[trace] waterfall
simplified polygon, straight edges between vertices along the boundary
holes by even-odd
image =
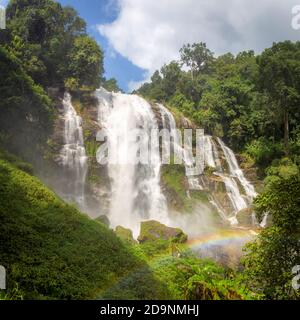
[[[68,201],[77,203],[81,209],[84,209],[85,202],[84,191],[87,168],[87,158],[83,139],[82,120],[80,116],[78,116],[71,102],[71,95],[65,92],[63,101],[64,115],[64,144],[60,153],[60,159],[66,175],[66,184],[63,189],[63,195]]]
[[[228,169],[228,174],[225,174],[223,169],[219,167],[219,165],[215,166],[216,170],[215,175],[219,176],[222,180],[225,186],[228,198],[229,198],[233,208],[233,211],[231,215],[227,217],[232,225],[238,224],[236,217],[237,213],[241,210],[248,208],[257,194],[255,190],[253,185],[246,179],[242,171],[239,166],[236,158],[232,150],[224,144],[224,142],[219,138],[217,138],[217,142],[220,147],[225,158]],[[208,166],[209,163],[213,164],[212,160],[220,164],[217,147],[213,138],[207,135],[206,144],[210,145],[206,150],[206,159],[214,159],[206,161]],[[241,185],[245,193],[243,196],[237,183]],[[221,215],[225,214],[222,210]],[[211,144],[214,147],[210,147]]]
[[[193,174],[194,167],[195,163],[193,156],[192,150],[187,150],[182,147],[182,142],[177,131],[176,122],[173,115],[167,108],[160,104],[158,105],[161,115],[162,120],[163,128],[170,130],[173,140],[173,145],[174,153],[181,154],[183,158],[186,174],[188,180],[189,186],[191,190],[203,190],[203,188],[199,182],[199,178]]]
[[[249,197],[252,201],[257,195],[253,185],[246,179],[242,171],[239,166],[236,158],[232,150],[225,145],[223,141],[219,138],[218,137],[218,141],[222,149],[229,167],[230,174],[234,177],[237,178],[243,187],[248,198]]]
[[[241,210],[248,208],[257,194],[255,191],[254,187],[245,177],[242,171],[239,166],[236,158],[232,150],[224,144],[224,142],[219,138],[217,138],[217,142],[222,151],[225,158],[228,169],[228,174],[225,174],[224,171],[220,166],[220,162],[218,154],[217,146],[212,136],[206,136],[205,143],[208,147],[205,148],[206,156],[206,164],[215,168],[216,168],[215,175],[219,176],[222,180],[224,184],[226,189],[227,195],[231,203],[233,208],[233,212],[227,218],[232,225],[238,224],[236,217],[237,213]],[[242,195],[238,183],[241,185],[246,195]],[[218,211],[224,216],[224,212],[220,212],[218,207]],[[218,165],[214,165],[213,161],[214,162],[219,164]]]
[[[112,226],[121,225],[131,229],[136,237],[139,232],[140,222],[143,220],[153,219],[167,224],[169,221],[166,200],[161,191],[160,186],[160,174],[161,164],[159,148],[151,150],[151,160],[146,163],[138,163],[138,151],[140,145],[149,145],[149,137],[152,129],[158,129],[158,124],[150,104],[145,100],[138,96],[118,93],[110,93],[101,88],[96,91],[96,96],[98,100],[98,117],[100,125],[105,131],[110,154],[110,160],[107,165],[110,179],[112,192],[110,204],[109,218]],[[143,129],[147,134],[140,137],[139,141],[130,138],[130,133],[136,129]]]
[[[111,194],[109,214],[109,218],[112,226],[122,225],[133,230],[134,235],[138,236],[140,221],[151,219],[159,221],[165,224],[174,225],[169,217],[166,200],[160,189],[160,174],[162,162],[159,147],[151,149],[151,160],[146,163],[140,162],[140,146],[149,146],[149,139],[152,129],[158,129],[158,122],[151,105],[144,99],[136,95],[130,95],[118,93],[111,93],[101,88],[96,91],[96,96],[98,100],[98,121],[100,126],[104,131],[110,156],[107,165],[108,173],[111,184]],[[226,209],[215,196],[213,190],[209,195],[210,203],[216,207],[222,218],[233,224],[238,224],[236,216],[240,210],[248,208],[256,194],[255,189],[245,177],[239,166],[233,151],[225,145],[221,139],[206,135],[203,138],[204,162],[205,166],[213,168],[212,175],[218,176],[218,181],[224,184],[228,205]],[[188,150],[182,146],[181,136],[177,129],[175,119],[172,113],[161,104],[157,104],[160,113],[162,128],[169,130],[172,139],[171,148],[174,154],[182,155],[189,187],[187,196],[191,195],[189,190],[209,190],[207,176],[194,172],[195,161],[192,149]],[[130,138],[130,132],[137,129],[141,129],[148,134],[139,136],[139,140]]]
[[[210,202],[219,212],[221,217],[226,219],[233,225],[239,224],[238,223],[236,216],[239,211],[248,208],[257,194],[253,186],[245,177],[239,166],[236,158],[232,150],[226,146],[222,140],[218,138],[216,140],[211,136],[205,135],[203,141],[203,149],[205,166],[215,169],[214,174],[219,177],[225,186],[227,196],[232,208],[232,212],[226,213],[215,198],[210,194]],[[162,124],[164,128],[172,130],[176,133],[176,123],[174,117],[170,111],[162,105],[158,103],[162,119]],[[201,190],[209,188],[205,183],[201,176],[195,176],[187,174],[187,177],[190,190]],[[193,163],[192,155],[188,152],[182,151],[184,154],[184,162],[186,169],[186,173],[188,173],[190,168]],[[174,142],[174,150],[182,149],[179,139],[175,133]],[[224,156],[229,172],[225,173],[225,168],[222,168],[220,157]],[[240,184],[245,191],[245,195],[242,194],[238,184]]]

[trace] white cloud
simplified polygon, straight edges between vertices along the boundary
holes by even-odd
[[[127,58],[135,65],[148,71],[147,77],[165,63],[178,58],[178,52],[183,44],[203,41],[207,43],[208,47],[217,54],[253,49],[259,51],[271,45],[275,41],[300,39],[300,31],[296,31],[291,28],[292,8],[295,4],[295,0],[261,0],[256,2],[247,0],[132,0],[114,0],[120,11],[117,18],[113,23],[98,26],[99,32],[108,39],[112,48]],[[135,87],[137,83],[130,83],[131,88]]]

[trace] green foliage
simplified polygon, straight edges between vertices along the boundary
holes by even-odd
[[[119,87],[116,79],[114,78],[113,78],[106,80],[105,78],[102,83],[102,87],[106,89],[107,91],[112,92],[122,92],[122,91]]]
[[[2,150],[0,150],[0,159],[2,159],[10,163],[16,167],[17,168],[31,175],[33,175],[33,166],[30,164],[21,160],[21,159],[13,155]]]
[[[206,193],[201,191],[190,191],[189,198],[187,194],[188,187],[187,186],[187,182],[185,174],[185,169],[183,165],[179,165],[172,164],[162,167],[161,178],[163,184],[166,189],[167,194],[169,194],[169,199],[170,205],[174,207],[174,209],[179,210],[183,212],[188,213],[192,212],[195,207],[199,201],[209,206],[211,206]]]
[[[6,267],[8,278],[7,298],[14,299],[20,297],[27,299],[79,299],[94,298],[99,295],[128,274],[147,267],[145,263],[138,258],[109,230],[103,224],[91,220],[71,206],[66,204],[44,186],[35,178],[30,176],[4,161],[0,159],[0,241],[1,245],[0,256],[1,264]],[[139,279],[135,286],[130,289],[128,294],[134,295],[136,293],[130,291],[143,291],[147,299],[147,293],[142,286],[145,280]],[[151,277],[150,271],[147,281],[155,286],[156,282]],[[18,288],[18,297],[16,295],[16,288]]]
[[[101,82],[103,70],[103,54],[97,43],[86,34],[86,24],[72,7],[63,7],[58,3],[52,0],[11,0],[7,7],[7,27],[5,41],[0,42],[0,68],[1,72],[0,87],[0,109],[1,113],[0,124],[0,141],[3,146],[13,152],[22,155],[30,161],[36,161],[41,158],[53,126],[55,113],[52,102],[42,88],[47,90],[51,87],[65,87],[70,90],[82,90],[82,100],[85,93],[95,89]]]
[[[72,7],[62,7],[59,3],[52,0],[11,0],[7,7],[7,28],[10,35],[10,40],[7,45],[17,57],[21,59],[25,72],[33,78],[35,82],[45,86],[65,86],[72,88],[83,85],[94,87],[99,85],[99,80],[102,76],[103,70],[103,58],[102,53],[96,42],[86,35],[86,24]],[[66,58],[70,60],[66,64]]]
[[[64,85],[67,90],[73,91],[78,90],[80,86],[79,85],[78,79],[74,78],[75,77],[70,77],[65,80]]]
[[[1,299],[83,299],[90,298],[125,299],[182,299],[189,298],[196,294],[196,299],[204,299],[211,295],[207,292],[200,296],[191,278],[206,273],[205,283],[208,287],[211,281],[209,268],[216,268],[221,271],[212,275],[215,288],[223,288],[222,278],[226,279],[226,285],[234,290],[241,291],[231,278],[227,278],[227,273],[212,263],[205,263],[195,257],[191,258],[186,249],[179,244],[177,249],[181,254],[182,258],[172,258],[170,249],[174,244],[168,240],[159,239],[138,245],[132,240],[133,247],[128,247],[101,223],[92,221],[72,207],[64,203],[53,193],[45,187],[35,178],[30,176],[4,161],[0,159],[0,215],[1,219],[0,238],[2,244],[0,254],[0,261],[7,269],[9,276],[7,296],[1,296]],[[18,165],[16,158],[12,156],[3,154],[1,158],[9,159],[14,165]],[[236,298],[236,295],[224,293],[223,298]],[[247,294],[242,297],[247,299]]]
[[[175,257],[166,256],[156,260],[151,263],[154,273],[160,281],[166,284],[172,294],[172,299],[202,300],[223,299],[223,300],[238,299],[253,299],[254,297],[244,286],[240,285],[239,281],[233,279],[235,275],[226,272],[222,267],[218,266],[213,262],[205,260],[200,260],[196,258],[191,254],[186,254],[179,258]]]
[[[40,146],[44,143],[51,128],[53,119],[53,113],[52,103],[42,88],[34,83],[34,82],[24,71],[20,61],[9,51],[0,46],[0,67],[1,71],[0,86],[1,90],[0,109],[1,113],[0,122],[0,133],[6,137],[1,143],[7,148],[19,154],[27,149],[27,153],[35,153]]]
[[[93,141],[87,141],[85,142],[86,152],[89,157],[95,157],[98,149],[99,147],[99,145],[97,141],[91,140]]]
[[[213,60],[213,53],[207,48],[205,43],[199,42],[201,43],[193,43],[192,45],[188,44],[183,46],[180,50],[181,58],[181,62],[187,66],[191,68],[192,79],[194,76],[194,74],[198,74],[202,72],[207,72],[211,67]]]
[[[244,258],[245,274],[247,281],[254,291],[264,295],[268,299],[300,299],[299,293],[292,288],[292,268],[296,265],[300,265],[300,248],[299,244],[300,228],[300,177],[299,172],[292,176],[291,172],[282,174],[279,167],[279,176],[275,179],[270,180],[265,191],[255,200],[255,207],[258,218],[261,220],[263,215],[267,213],[272,216],[273,226],[268,228],[261,232],[256,241],[246,246],[246,250],[247,254]]]
[[[282,144],[276,144],[273,142],[264,138],[259,138],[261,139],[254,140],[249,144],[245,146],[245,151],[255,162],[257,164],[263,167],[265,167],[271,164],[271,163],[274,159],[279,158],[283,156],[283,148]]]
[[[68,56],[68,72],[72,78],[76,79],[76,81],[81,87],[83,86],[95,88],[100,85],[100,76],[103,71],[102,67],[103,63],[103,54],[95,40],[94,40],[87,36],[82,36],[75,38],[73,46]]]
[[[285,151],[287,155],[289,151],[289,125],[293,125],[293,121],[290,121],[289,116],[292,113],[296,113],[295,118],[299,119],[299,111],[298,113],[300,98],[300,42],[294,43],[290,41],[287,41],[275,44],[271,48],[264,51],[258,59],[259,69],[259,75],[260,85],[265,89],[269,96],[271,101],[276,105],[277,117],[281,117],[284,128]]]
[[[277,227],[271,227],[263,230],[256,241],[247,245],[245,249],[246,255],[243,259],[243,263],[245,267],[244,273],[247,286],[264,297],[264,299],[280,300],[285,299],[300,299],[299,293],[292,288],[292,280],[294,276],[292,272],[292,268],[300,263],[299,258],[299,234],[298,236],[287,234]]]
[[[242,153],[248,168],[256,164],[262,176],[267,174],[265,192],[254,202],[259,221],[267,212],[273,222],[273,226],[261,232],[256,242],[247,246],[247,254],[245,258],[245,273],[248,284],[260,296],[270,299],[278,299],[299,298],[299,294],[291,288],[292,268],[299,263],[299,211],[300,205],[299,201],[300,131],[299,127],[300,119],[299,105],[300,101],[300,43],[287,41],[274,44],[257,57],[253,51],[241,52],[235,56],[229,53],[215,58],[203,43],[186,45],[180,50],[182,63],[189,67],[190,71],[179,70],[174,61],[155,72],[150,82],[142,86],[137,92],[148,98],[163,102],[173,109],[178,110],[193,121],[199,127],[204,128],[206,133],[222,137],[236,151]],[[175,166],[162,170],[162,179],[166,188],[171,194],[171,199],[177,199],[179,209],[186,207],[185,188],[181,172]],[[188,297],[193,298],[197,292],[210,298],[221,298],[225,292],[228,296],[230,291],[224,288],[218,291],[215,284],[205,283],[201,275],[189,281],[193,292]]]
[[[291,169],[287,174],[287,170],[282,171],[282,166],[279,170],[279,174],[278,179],[273,180],[268,183],[265,191],[257,198],[255,202],[257,215],[260,219],[266,211],[271,214],[274,225],[282,229],[288,233],[300,233],[300,179],[299,170],[291,165]]]
[[[186,98],[182,93],[178,92],[176,92],[169,101],[170,105],[174,107],[188,116],[192,116],[193,114],[194,107],[194,103]]]
[[[273,179],[279,178],[288,179],[299,174],[299,168],[293,161],[288,158],[284,158],[279,161],[273,161],[272,166],[271,166],[266,170],[267,174],[267,178],[265,179],[267,186],[269,182],[269,181]]]
[[[228,300],[233,299],[256,299],[260,296],[252,294],[242,283],[240,276],[230,270],[226,270],[213,262],[208,260],[201,260],[195,257],[191,251],[184,245],[171,243],[166,240],[158,239],[158,240],[147,242],[137,245],[131,247],[137,256],[148,262],[150,268],[144,268],[135,272],[130,274],[105,293],[103,297],[109,296],[115,299],[145,299],[145,296],[155,299],[178,299],[183,300],[188,299],[199,300],[222,299]],[[142,281],[144,285],[142,289],[146,288],[146,292],[140,290],[136,291],[132,290],[136,283]],[[150,269],[156,282],[153,284],[149,282]],[[199,290],[200,286],[206,289]]]
[[[183,202],[186,197],[185,182],[185,169],[183,165],[176,165],[172,164],[172,165],[163,166],[162,171],[162,180],[165,185],[170,189],[175,191],[175,192]]]

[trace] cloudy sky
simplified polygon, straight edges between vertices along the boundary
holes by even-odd
[[[217,55],[229,52],[237,53],[242,50],[254,49],[258,53],[270,46],[275,41],[288,40],[300,40],[300,30],[294,30],[291,25],[293,16],[292,9],[295,5],[300,4],[300,0],[262,0],[256,1],[242,0],[106,0],[58,0],[64,5],[68,4],[74,6],[82,17],[88,22],[88,32],[95,37],[106,53],[105,68],[107,77],[116,77],[124,91],[130,91],[146,79],[157,69],[165,63],[178,58],[178,52],[183,44],[203,41]]]
[[[298,2],[286,0],[262,0],[258,1],[238,0],[163,0],[156,1],[150,0],[119,0],[114,3],[118,8],[117,18],[111,23],[98,25],[98,29],[101,35],[107,38],[112,48],[140,68],[146,70],[145,75],[150,74],[166,62],[178,58],[178,51],[184,43],[202,41],[207,43],[208,47],[217,54],[229,52],[237,53],[242,50],[253,49],[258,52],[271,45],[275,41],[289,39],[296,40],[300,39],[300,31],[293,30],[291,26],[292,7]],[[135,85],[134,80],[129,85]]]

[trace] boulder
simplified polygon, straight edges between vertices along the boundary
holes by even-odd
[[[133,238],[133,234],[131,230],[123,227],[121,226],[117,226],[115,230],[115,234],[121,239],[128,242],[133,244],[138,242]]]
[[[109,227],[110,223],[110,222],[107,216],[106,215],[102,215],[98,217],[95,219],[95,220],[104,224]]]
[[[183,243],[187,241],[187,235],[181,230],[182,229],[169,227],[160,223],[157,221],[152,220],[150,221],[146,221],[141,223],[141,229],[140,234],[137,240],[141,243],[148,241],[154,241],[160,239],[167,240],[171,240],[178,243]]]

